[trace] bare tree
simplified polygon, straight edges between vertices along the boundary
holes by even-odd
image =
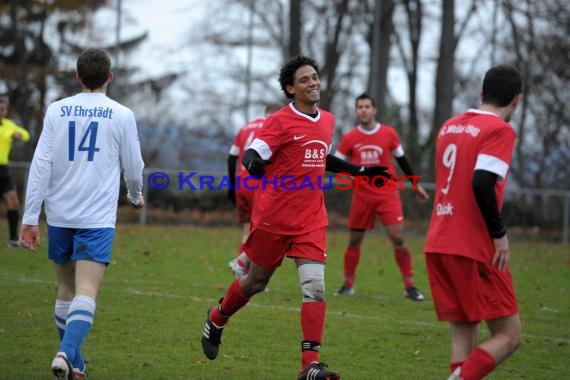
[[[570,182],[570,170],[567,164],[570,155],[568,148],[570,144],[570,111],[567,105],[570,100],[570,93],[564,84],[570,82],[570,70],[568,64],[570,60],[570,44],[567,39],[570,32],[570,16],[563,2],[556,0],[546,0],[539,2],[525,0],[520,2],[505,1],[501,3],[505,17],[510,28],[510,33],[500,40],[501,55],[507,60],[511,60],[522,72],[524,84],[520,110],[516,115],[518,138],[515,150],[515,164],[513,168],[513,175],[523,186],[550,187],[567,189]]]
[[[370,71],[368,88],[371,93],[373,84],[376,86],[377,90],[376,98],[379,115],[380,120],[384,120],[388,113],[386,110],[386,97],[388,85],[387,80],[387,75],[390,62],[391,41],[394,30],[393,16],[395,5],[394,0],[382,0],[382,1],[376,0],[374,6],[378,7],[378,1],[380,2],[379,20],[376,20],[376,8],[374,12],[374,19],[370,24],[372,26],[367,34],[367,40],[370,46]],[[377,63],[372,57],[377,54]],[[378,46],[374,44],[375,39],[378,39]],[[377,23],[379,23],[379,30],[375,30]],[[374,63],[378,66],[373,67]]]
[[[292,0],[288,2],[266,2],[263,7],[256,6],[253,38],[254,54],[254,63],[259,62],[259,56],[263,55],[267,58],[264,65],[255,65],[251,75],[252,103],[259,111],[264,103],[282,98],[275,74],[296,48],[291,47],[298,44],[298,51],[317,60],[321,69],[322,90],[320,106],[326,109],[334,109],[335,114],[340,115],[341,125],[346,124],[345,117],[352,117],[352,106],[349,113],[346,104],[352,104],[356,82],[361,93],[366,87],[366,77],[368,73],[365,66],[369,52],[362,49],[363,38],[369,33],[370,25],[363,21],[363,3],[368,6],[369,0],[339,0],[329,1],[309,0],[298,2]],[[215,48],[217,58],[222,58],[223,64],[218,73],[233,82],[224,87],[223,91],[227,92],[229,87],[239,96],[239,88],[245,85],[244,66],[243,61],[239,59],[239,52],[243,51],[247,29],[244,24],[244,14],[251,0],[216,1],[211,11],[221,15],[214,26],[211,23],[200,25],[200,38],[206,51]],[[217,111],[209,114],[210,120],[208,124],[221,126],[236,125],[235,120],[241,106],[234,97],[228,97],[210,87],[201,92],[201,96],[211,99]],[[213,119],[219,116],[219,108],[230,111],[222,113],[227,117],[221,122]],[[196,84],[187,90],[197,92]],[[297,16],[296,5],[300,6]],[[288,4],[292,9],[285,8]],[[342,93],[342,98],[336,96]],[[207,107],[210,101],[205,101]]]
[[[455,55],[458,44],[467,26],[470,19],[477,7],[477,2],[473,0],[465,16],[457,28],[456,23],[455,10],[455,0],[442,0],[442,12],[440,41],[435,86],[435,105],[432,120],[432,124],[427,141],[422,147],[424,157],[432,157],[434,148],[435,139],[437,132],[441,126],[453,113],[453,101],[455,93],[454,90],[456,84],[455,69]],[[433,174],[433,168],[430,166],[430,174]]]
[[[301,0],[290,0],[289,32],[289,57],[293,57],[297,56],[301,54],[300,44],[301,40],[301,31],[302,19],[301,4]]]
[[[32,138],[32,144],[25,144],[21,159],[30,159],[35,145],[33,142],[38,138],[41,131],[44,110],[48,89],[48,83],[50,79],[57,79],[60,68],[57,64],[56,48],[48,42],[48,36],[55,31],[47,28],[50,20],[59,23],[74,21],[76,25],[85,23],[87,18],[97,9],[105,4],[106,0],[91,0],[80,3],[70,2],[50,2],[28,0],[24,1],[7,1],[0,3],[0,40],[0,92],[9,96],[12,104],[11,108],[19,122],[31,132]],[[16,160],[19,152],[14,152]]]
[[[345,48],[347,43],[346,39],[341,39],[341,34],[347,33],[349,26],[349,22],[344,22],[349,16],[349,0],[337,0],[334,2],[333,17],[325,17],[324,23],[326,40],[324,47],[324,51],[323,64],[321,70],[321,76],[324,81],[324,91],[322,91],[320,106],[326,109],[330,110],[334,96],[336,92],[336,85],[335,81],[342,52]],[[320,12],[327,14],[328,9],[326,4]]]
[[[422,4],[420,0],[403,0],[402,4],[405,8],[407,19],[407,33],[409,40],[409,52],[407,52],[401,37],[400,33],[395,33],[397,46],[407,77],[409,101],[408,110],[409,117],[404,136],[407,154],[413,163],[419,159],[420,154],[418,142],[419,123],[418,118],[417,93],[418,79],[419,53],[420,42],[422,35],[422,19],[423,17]]]

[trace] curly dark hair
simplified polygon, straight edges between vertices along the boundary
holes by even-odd
[[[77,72],[84,86],[91,90],[94,90],[102,86],[106,81],[110,72],[111,64],[110,58],[107,52],[101,49],[91,48],[82,52],[77,59]]]
[[[319,71],[317,64],[312,58],[304,56],[298,56],[291,59],[281,68],[279,76],[279,80],[282,90],[287,98],[292,99],[295,97],[287,91],[286,86],[289,85],[293,86],[294,80],[294,74],[300,67],[308,65],[314,68],[318,75]]]

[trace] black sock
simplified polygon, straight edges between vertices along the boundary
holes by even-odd
[[[12,240],[18,240],[18,236],[17,229],[19,217],[19,211],[17,210],[8,210],[7,213],[7,218],[9,225],[9,239]]]

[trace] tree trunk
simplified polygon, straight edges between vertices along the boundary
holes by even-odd
[[[435,86],[435,103],[432,127],[427,141],[423,150],[423,156],[427,158],[431,163],[435,149],[435,137],[441,125],[452,115],[453,91],[455,78],[454,73],[454,63],[457,40],[454,30],[455,22],[455,7],[454,0],[443,0],[442,5],[442,13],[441,34]],[[425,174],[433,179],[433,165],[429,165],[430,173]]]
[[[290,7],[289,28],[290,32],[289,37],[289,48],[288,50],[289,58],[297,56],[301,54],[300,46],[301,36],[301,0],[290,0]]]
[[[325,48],[325,53],[324,66],[322,70],[322,76],[325,80],[324,91],[321,92],[320,106],[324,109],[331,110],[331,107],[334,95],[336,91],[334,87],[338,66],[342,51],[341,47],[339,45],[339,38],[343,28],[343,21],[348,13],[348,6],[349,0],[341,0],[335,8],[337,17],[333,26],[332,38],[327,40]]]
[[[418,52],[422,33],[422,18],[423,16],[421,2],[417,0],[405,1],[407,11],[408,19],[410,41],[411,49],[411,60],[410,64],[407,68],[409,92],[409,121],[408,132],[406,136],[405,143],[406,153],[411,162],[418,162],[420,157],[420,153],[418,137],[418,132],[419,126],[417,104],[417,80],[418,74],[419,56]]]
[[[370,74],[368,90],[375,99],[377,104],[379,120],[383,120],[387,113],[385,109],[387,88],[387,73],[390,61],[391,38],[394,27],[393,20],[394,4],[394,0],[381,0],[379,30],[375,30],[373,25],[369,34],[369,43],[371,47],[370,56]],[[379,38],[378,46],[374,46],[374,38]],[[377,94],[373,94],[373,81],[377,90]],[[376,60],[373,56],[377,53]],[[375,37],[374,34],[380,34]]]

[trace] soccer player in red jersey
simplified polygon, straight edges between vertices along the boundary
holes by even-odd
[[[451,340],[451,379],[480,380],[515,351],[521,339],[521,326],[511,273],[508,268],[510,260],[509,244],[501,213],[504,190],[516,136],[515,132],[508,122],[519,103],[522,89],[521,74],[512,66],[500,65],[489,69],[484,77],[481,96],[483,105],[478,109],[472,109],[445,122],[438,133],[435,159],[436,183],[434,207],[424,248],[431,290],[438,320],[450,322]],[[478,329],[481,321],[485,321],[490,331],[490,338],[478,346]]]
[[[327,216],[322,188],[325,169],[335,173],[344,172],[357,176],[361,175],[382,183],[389,175],[382,166],[365,167],[350,164],[329,154],[333,134],[334,118],[332,114],[317,107],[320,96],[320,80],[316,63],[309,57],[295,57],[286,63],[280,71],[279,80],[282,90],[292,102],[267,118],[263,127],[244,154],[242,162],[250,174],[261,178],[262,188],[256,192],[252,213],[251,231],[243,247],[251,261],[249,272],[244,276],[232,282],[218,307],[209,309],[202,338],[202,345],[205,355],[212,360],[218,355],[222,332],[230,317],[249,302],[250,297],[264,290],[274,272],[286,257],[294,259],[297,267],[303,299],[301,307],[302,355],[298,379],[340,379],[340,373],[326,369],[325,365],[319,362],[319,351],[323,337],[326,306],[324,298],[324,271],[326,260],[326,234]]]
[[[229,268],[237,278],[245,275],[249,269],[250,261],[247,255],[243,249],[243,246],[249,234],[250,228],[250,223],[254,194],[254,181],[245,185],[244,180],[250,175],[241,163],[244,153],[254,139],[257,133],[263,125],[266,117],[261,117],[250,121],[243,126],[237,133],[230,149],[227,161],[228,171],[229,178],[232,186],[228,191],[228,198],[230,202],[236,205],[238,220],[242,227],[243,232],[241,243],[238,250],[238,256],[228,263]],[[267,104],[265,111],[266,116],[274,112],[283,107],[283,103],[275,103]]]
[[[349,242],[344,255],[344,283],[335,295],[352,295],[354,291],[355,274],[360,258],[362,242],[366,231],[374,228],[376,215],[385,227],[393,247],[394,255],[405,285],[405,295],[412,300],[419,301],[424,299],[423,294],[414,286],[413,277],[413,266],[410,252],[404,243],[403,232],[404,215],[399,192],[399,186],[387,186],[380,188],[365,184],[354,187],[349,220],[349,227],[350,231]],[[394,157],[403,171],[408,176],[414,176],[413,171],[404,153],[398,134],[394,128],[388,125],[379,123],[375,119],[377,111],[374,99],[368,94],[364,93],[356,98],[355,105],[355,111],[358,121],[358,126],[342,137],[335,155],[343,160],[348,159],[354,164],[366,166],[379,165],[386,166],[391,174],[396,174],[391,157]],[[420,184],[414,182],[413,189],[416,193],[417,200],[422,203],[430,197]]]

